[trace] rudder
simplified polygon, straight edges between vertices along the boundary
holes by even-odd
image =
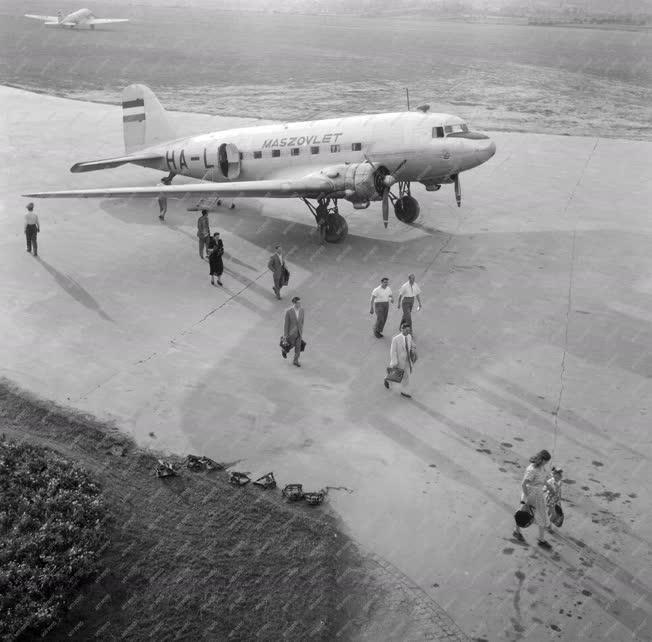
[[[123,125],[123,134],[126,153],[131,153],[156,144],[175,139],[174,131],[169,122],[165,111],[152,91],[144,85],[134,84],[125,88],[122,93]]]

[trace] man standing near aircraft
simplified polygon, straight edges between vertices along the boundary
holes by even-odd
[[[404,371],[401,380],[401,396],[411,399],[410,388],[410,379],[413,369],[413,365],[416,360],[416,351],[411,334],[411,328],[404,322],[401,327],[401,332],[393,337],[390,349],[390,368],[398,368]],[[384,386],[389,390],[390,384],[386,377],[384,381]]]
[[[208,210],[201,210],[201,215],[198,219],[197,224],[197,234],[199,246],[199,254],[201,259],[204,260],[204,249],[210,238],[210,231],[208,215]]]
[[[40,231],[40,226],[38,216],[33,212],[34,204],[30,202],[26,207],[27,211],[25,217],[24,230],[26,237],[26,251],[31,253],[33,248],[34,257],[38,255],[37,242],[37,235]]]
[[[270,258],[268,262],[268,268],[273,274],[273,290],[277,299],[281,300],[280,292],[281,288],[286,284],[284,279],[285,263],[283,258],[281,245],[275,245],[275,253]]]
[[[410,274],[407,282],[402,285],[399,291],[398,306],[403,312],[402,318],[400,324],[400,328],[405,322],[412,328],[412,319],[411,314],[415,298],[415,296],[418,304],[417,311],[421,310],[422,305],[420,297],[421,291],[420,287],[415,281],[415,274]]]
[[[320,239],[320,243],[324,243],[326,239],[327,226],[328,222],[328,206],[324,203],[319,203],[316,209],[316,220],[318,227]]]
[[[394,302],[392,292],[388,285],[390,280],[386,277],[381,278],[381,284],[372,291],[370,305],[370,315],[376,314],[376,320],[373,331],[376,338],[383,338],[382,331],[387,320],[389,309],[389,304]]]
[[[294,346],[294,356],[293,365],[300,367],[299,359],[301,351],[303,327],[304,323],[304,311],[301,306],[300,301],[300,297],[296,296],[292,298],[293,306],[287,309],[285,315],[283,336],[290,348]],[[287,358],[287,352],[283,349],[282,354],[283,358]]]

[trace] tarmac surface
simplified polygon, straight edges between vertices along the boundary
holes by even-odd
[[[468,637],[478,640],[644,640],[652,638],[652,520],[649,510],[651,444],[648,413],[652,412],[652,219],[652,143],[532,134],[493,133],[497,155],[485,165],[462,175],[463,201],[459,210],[449,185],[434,194],[415,188],[422,215],[413,227],[391,220],[387,231],[382,227],[379,203],[362,212],[341,204],[351,232],[343,244],[321,247],[310,216],[299,201],[249,199],[210,214],[211,230],[220,230],[225,246],[224,288],[211,287],[207,264],[199,259],[195,234],[197,214],[186,212],[187,203],[171,200],[165,223],[159,223],[156,203],[143,200],[35,200],[41,224],[38,260],[25,252],[22,193],[49,189],[154,184],[162,175],[136,166],[72,176],[72,163],[122,154],[121,110],[117,107],[72,101],[0,87],[4,160],[0,220],[2,256],[0,374],[40,395],[110,420],[145,445],[176,452],[204,454],[258,475],[273,470],[280,484],[300,482],[307,488],[331,487],[328,500],[352,536],[445,610]],[[395,292],[413,271],[423,290],[424,310],[413,315],[418,352],[412,401],[381,386],[400,312],[393,308],[383,341],[372,336],[368,305],[371,289],[387,274]],[[553,463],[564,470],[565,523],[548,553],[536,547],[536,531],[526,531],[527,546],[510,538],[527,458],[543,447],[553,452]],[[306,348],[300,370],[281,358],[278,346],[285,306],[298,293],[306,311]],[[279,240],[285,248],[292,279],[281,303],[274,298],[266,260]],[[245,120],[171,114],[185,133],[227,128]]]

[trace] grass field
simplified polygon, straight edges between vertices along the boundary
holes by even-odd
[[[342,534],[325,506],[315,508],[282,502],[278,489],[266,491],[253,487],[235,488],[228,484],[226,472],[192,472],[184,468],[178,477],[159,479],[154,476],[155,454],[138,449],[126,436],[88,417],[33,399],[5,382],[0,384],[0,433],[51,448],[87,468],[101,484],[114,521],[100,574],[76,596],[66,620],[46,635],[46,639],[180,639],[243,640],[260,639],[333,640],[346,630],[345,640],[357,636],[383,598],[356,547]],[[357,617],[362,609],[367,617]]]

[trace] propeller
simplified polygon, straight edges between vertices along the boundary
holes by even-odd
[[[365,159],[375,170],[374,180],[376,185],[376,189],[382,194],[382,218],[384,227],[388,228],[389,212],[389,196],[391,187],[399,180],[395,177],[395,173],[408,161],[405,159],[391,172],[384,166],[375,167],[365,154]]]
[[[455,174],[454,179],[455,196],[458,208],[459,207],[461,207],[461,188],[458,174]]]

